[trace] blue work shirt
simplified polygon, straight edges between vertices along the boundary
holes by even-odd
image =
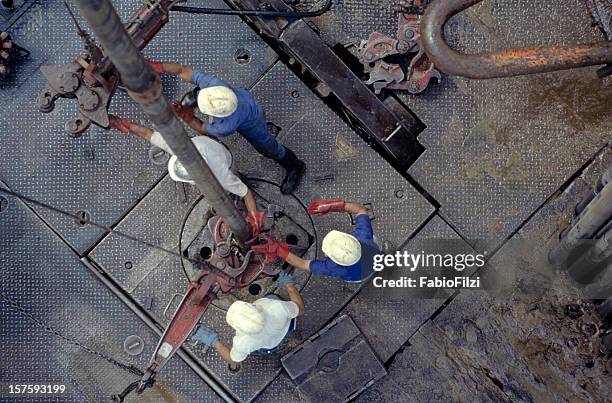
[[[373,256],[381,252],[373,240],[373,231],[370,219],[367,215],[363,214],[355,217],[355,227],[352,235],[361,243],[362,253],[361,260],[351,266],[342,266],[334,262],[329,258],[319,260],[311,261],[310,266],[310,271],[315,274],[326,276],[336,277],[351,282],[359,282],[368,278],[373,272]]]
[[[194,71],[192,74],[192,83],[201,88],[207,88],[217,86],[223,86],[232,90],[236,95],[238,101],[237,106],[237,110],[231,115],[225,118],[213,117],[207,117],[205,124],[206,131],[211,135],[218,137],[223,137],[231,135],[236,131],[240,133],[247,132],[254,129],[257,125],[261,125],[261,120],[264,115],[263,110],[259,105],[251,93],[246,89],[232,86],[226,82],[207,73]]]

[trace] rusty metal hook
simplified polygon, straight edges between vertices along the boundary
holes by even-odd
[[[439,70],[449,75],[454,75],[477,79],[485,79],[517,76],[563,70],[594,65],[600,65],[612,63],[612,42],[604,41],[587,44],[571,45],[561,45],[544,47],[513,49],[496,52],[473,54],[462,54],[449,47],[444,38],[444,26],[451,17],[483,0],[434,0],[427,8],[421,24],[422,44],[429,58]]]

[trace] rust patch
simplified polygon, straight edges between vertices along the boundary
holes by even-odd
[[[584,131],[590,128],[599,126],[602,122],[609,121],[612,116],[612,79],[602,80],[594,76],[587,76],[583,75],[578,78],[559,78],[555,76],[540,77],[532,88],[529,94],[525,111],[525,117],[532,119],[541,114],[552,111],[569,126],[578,131]]]

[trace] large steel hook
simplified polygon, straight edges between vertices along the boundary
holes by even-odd
[[[421,24],[421,40],[426,53],[437,69],[449,75],[454,75],[477,79],[485,79],[516,76],[556,71],[588,66],[608,64],[612,63],[612,42],[604,41],[587,44],[554,46],[505,50],[497,52],[474,54],[462,54],[449,47],[444,38],[443,33],[445,24],[451,17],[483,0],[434,0],[427,8]]]

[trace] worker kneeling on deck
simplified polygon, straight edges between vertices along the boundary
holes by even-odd
[[[295,277],[282,271],[278,281],[278,287],[288,293],[290,301],[281,300],[277,295],[271,294],[252,303],[237,301],[232,304],[226,313],[226,322],[236,331],[231,348],[221,342],[218,335],[213,329],[200,325],[195,330],[192,336],[193,339],[216,349],[220,356],[229,364],[234,366],[243,361],[251,354],[256,355],[266,355],[276,352],[279,347],[296,328],[296,318],[304,314],[304,302],[301,295],[295,286]]]
[[[204,72],[193,71],[190,67],[184,66],[176,63],[148,61],[152,68],[158,73],[167,73],[176,75],[183,80],[194,84],[200,89],[197,95],[192,97],[197,104],[198,110],[207,117],[203,121],[195,117],[193,107],[178,105],[175,109],[178,116],[193,129],[200,133],[216,137],[225,137],[237,132],[243,136],[260,154],[279,163],[286,171],[286,175],[282,183],[281,190],[282,194],[290,194],[295,190],[305,169],[305,164],[288,148],[279,143],[270,132],[263,108],[258,103],[252,94],[246,89],[232,86],[224,81]]]
[[[374,256],[380,253],[380,249],[374,241],[373,231],[367,208],[363,204],[339,200],[315,200],[308,209],[310,215],[322,215],[332,212],[344,212],[354,215],[355,227],[351,234],[338,231],[330,231],[323,240],[322,249],[327,258],[311,261],[303,259],[290,252],[287,244],[276,241],[268,237],[266,245],[252,246],[253,250],[260,253],[265,253],[270,257],[275,256],[295,267],[318,275],[336,277],[348,282],[361,282],[369,278],[374,273],[373,264]]]
[[[263,228],[265,221],[265,213],[257,210],[256,200],[253,194],[247,186],[232,170],[232,155],[224,145],[214,139],[204,136],[196,136],[192,141],[218,181],[225,190],[243,199],[248,212],[248,221],[251,227],[253,236],[257,236]],[[171,178],[178,182],[193,183],[187,172],[176,156],[172,155],[171,150],[159,133],[130,121],[113,115],[109,115],[110,127],[125,134],[132,133],[142,138],[171,155],[168,165],[168,170]]]

